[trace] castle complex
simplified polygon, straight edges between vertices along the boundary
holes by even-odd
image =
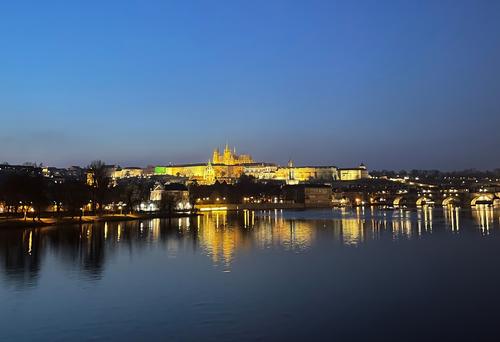
[[[207,163],[189,164],[162,166],[155,167],[154,175],[163,175],[186,178],[191,182],[208,185],[215,183],[217,181],[222,182],[233,183],[242,175],[248,175],[260,180],[270,180],[283,181],[289,184],[295,184],[314,181],[319,182],[329,182],[337,180],[355,180],[369,177],[367,169],[362,164],[359,168],[345,169],[339,169],[334,166],[295,166],[291,160],[287,166],[280,166],[270,163],[255,162],[251,156],[247,154],[237,155],[235,149],[231,150],[226,143],[223,153],[217,148],[213,151],[212,160]]]

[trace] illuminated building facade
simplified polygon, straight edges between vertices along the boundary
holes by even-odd
[[[217,147],[213,152],[211,161],[206,163],[161,166],[157,166],[154,171],[154,175],[168,175],[188,178],[191,182],[195,182],[199,184],[210,185],[216,181],[229,183],[233,183],[242,175],[251,176],[258,180],[273,180],[286,182],[288,184],[297,184],[307,182],[330,182],[338,180],[352,180],[365,178],[369,177],[367,169],[363,165],[358,168],[350,169],[339,169],[334,166],[295,166],[291,160],[287,166],[280,166],[270,163],[261,163],[255,162],[251,156],[247,154],[237,155],[234,148],[232,151],[227,144],[222,153]]]
[[[341,182],[342,181],[350,181],[362,179],[370,178],[370,176],[366,167],[363,163],[357,168],[342,168],[338,170]]]
[[[244,172],[244,166],[254,163],[252,156],[244,154],[237,156],[235,149],[231,150],[227,144],[222,154],[218,148],[214,150],[211,161],[206,164],[202,163],[162,166],[155,167],[154,175],[166,175],[182,177],[187,177],[191,181],[200,184],[209,185],[215,183],[215,181],[231,183],[240,177]]]
[[[113,176],[117,168],[115,165],[105,165],[104,168],[104,172],[107,178],[112,178],[110,179],[117,180]],[[86,173],[86,177],[87,183],[89,186],[93,186],[95,181],[93,172],[91,169],[87,169]]]
[[[336,166],[294,166],[293,161],[289,161],[288,165],[283,167],[272,164],[257,164],[245,165],[244,173],[257,179],[266,180],[273,180],[284,181],[288,184],[295,184],[312,181],[327,182],[331,182],[338,179],[338,172]]]
[[[295,203],[303,203],[305,207],[330,207],[332,202],[332,191],[331,186],[328,185],[301,184],[297,185],[288,185],[283,188],[283,194],[286,201],[292,201]]]
[[[155,175],[165,175],[188,178],[191,182],[195,182],[199,184],[208,185],[213,184],[215,181],[231,183],[240,177],[243,172],[243,166],[239,165],[231,165],[213,164],[209,162],[206,164],[189,164],[165,166],[159,166],[155,167]]]
[[[175,210],[188,210],[192,208],[189,197],[189,190],[185,185],[177,183],[172,183],[168,184],[156,184],[152,191],[150,193],[150,201],[154,203],[156,208],[162,208],[162,201],[164,201],[171,204]]]
[[[144,175],[144,171],[142,168],[138,167],[124,167],[126,168],[117,167],[112,173],[112,178],[115,179],[129,178],[136,177],[143,177]]]
[[[244,174],[255,178],[261,180],[271,180],[276,179],[276,173],[279,168],[277,165],[269,163],[255,163],[251,164],[244,165]]]

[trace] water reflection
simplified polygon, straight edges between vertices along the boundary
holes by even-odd
[[[22,289],[37,285],[47,254],[51,254],[79,277],[90,280],[99,280],[104,276],[108,263],[119,253],[128,253],[132,259],[135,254],[145,252],[151,247],[166,250],[167,257],[176,258],[181,248],[191,247],[196,253],[203,254],[212,265],[224,271],[231,271],[241,253],[252,251],[280,250],[295,253],[306,253],[317,244],[335,242],[332,246],[357,247],[382,239],[395,240],[417,239],[432,235],[436,231],[455,234],[469,232],[486,236],[493,234],[499,228],[499,209],[481,205],[469,210],[454,207],[436,208],[424,206],[415,210],[402,209],[385,211],[372,208],[341,209],[314,211],[291,212],[276,210],[255,212],[246,210],[239,213],[214,212],[195,217],[167,220],[159,219],[114,223],[103,223],[19,230],[0,230],[0,273],[6,285]]]
[[[201,246],[204,250],[206,254],[210,256],[214,264],[217,265],[221,262],[227,267],[230,265],[235,253],[236,246],[239,246],[243,244],[243,238],[240,230],[235,227],[228,225],[227,211],[215,212],[212,214],[206,214],[201,217],[202,224],[198,226],[198,237]]]
[[[433,227],[433,213],[434,207],[425,205],[417,209],[417,215],[418,235],[420,236],[424,233],[432,233]]]
[[[392,219],[392,229],[393,239],[408,238],[408,239],[412,237],[412,223],[410,219],[410,214],[411,214],[408,210],[400,209],[395,211]],[[418,224],[421,225],[421,208],[417,209],[418,220]],[[427,212],[424,208],[424,224],[426,227],[427,221]],[[421,234],[421,229],[419,226],[419,234]]]
[[[484,204],[480,204],[475,206],[472,210],[472,216],[473,216],[483,235],[487,235],[490,234],[490,230],[493,226],[494,220],[494,208],[490,206]]]
[[[443,210],[444,218],[446,226],[450,227],[452,232],[459,232],[460,228],[460,208],[452,205],[449,205],[443,208]]]

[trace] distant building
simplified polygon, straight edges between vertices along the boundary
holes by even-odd
[[[253,163],[253,158],[249,155],[237,155],[234,149],[232,152],[227,144],[222,155],[217,148],[214,150],[212,160],[207,163],[185,164],[177,165],[159,166],[155,167],[154,175],[166,175],[189,178],[194,183],[209,185],[215,183],[215,181],[232,183],[243,174],[245,165]]]
[[[361,164],[359,167],[355,168],[342,168],[338,169],[341,181],[350,181],[362,179],[370,178],[369,172],[364,164]]]
[[[262,180],[272,180],[276,179],[276,173],[279,167],[277,165],[270,163],[253,163],[244,165],[244,174],[248,176],[254,177],[255,179]]]
[[[113,179],[113,175],[117,168],[115,165],[105,165],[104,167],[104,171],[107,178],[109,178]],[[94,173],[91,169],[87,169],[86,172],[86,181],[89,186],[93,186],[94,184]]]
[[[66,169],[66,171],[67,178],[68,178],[80,181],[80,180],[84,180],[86,176],[85,173],[85,169],[81,167],[77,166],[72,166]]]
[[[305,207],[328,207],[332,205],[332,190],[331,186],[327,185],[313,184],[299,184],[297,185],[288,185],[283,187],[282,194],[285,201],[291,201],[291,202],[304,204]]]
[[[118,166],[115,169],[112,173],[112,178],[115,179],[129,178],[136,177],[143,177],[144,175],[144,171],[142,168],[138,167],[125,167],[123,168]]]
[[[331,182],[337,180],[338,176],[337,169],[335,166],[294,166],[293,161],[289,161],[288,166],[278,168],[276,175],[276,179],[281,180],[286,180],[288,184],[295,184],[307,182]]]
[[[185,185],[177,183],[163,184],[157,183],[153,189],[150,193],[150,201],[154,204],[155,208],[161,209],[165,205],[167,206],[172,205],[173,209],[177,211],[190,210],[192,207],[189,196],[189,190]]]
[[[214,183],[215,181],[231,183],[240,177],[243,172],[243,166],[239,165],[225,165],[217,164],[219,165],[212,164],[210,161],[206,164],[188,164],[164,166],[159,166],[155,167],[155,175],[164,175],[169,176],[184,177],[188,178],[191,182],[195,182],[199,184],[209,185]]]
[[[54,184],[60,183],[60,184],[64,182],[69,180],[76,181],[80,181],[85,179],[85,172],[83,168],[77,166],[73,166],[68,168],[44,167],[42,169],[42,175],[46,178],[50,179]]]
[[[272,180],[285,182],[288,184],[311,183],[330,183],[337,180],[352,180],[365,178],[369,177],[368,172],[363,165],[358,168],[353,169],[339,169],[335,166],[295,166],[291,160],[286,166],[280,166],[270,163],[255,162],[251,156],[247,154],[237,155],[235,149],[231,150],[227,144],[222,154],[217,147],[213,152],[212,159],[208,163],[186,164],[177,165],[159,166],[155,167],[154,172],[155,175],[168,175],[188,178],[192,182],[204,185],[209,185],[215,183],[216,181],[229,183],[233,183],[243,175],[251,176],[258,180]],[[343,176],[339,175],[342,170]]]
[[[40,167],[35,166],[31,165],[18,165],[0,164],[0,174],[17,174],[35,176],[42,176],[42,168]]]
[[[338,179],[338,174],[336,166],[294,166],[293,161],[289,161],[288,166],[277,166],[274,164],[265,164],[267,163],[245,165],[244,173],[261,180],[274,180],[283,181],[289,184],[295,184],[307,182],[331,182]]]

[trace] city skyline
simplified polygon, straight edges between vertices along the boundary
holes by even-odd
[[[416,4],[393,2],[366,2],[360,3],[316,1],[305,4],[285,1],[196,3],[192,2],[165,3],[154,0],[147,5],[109,1],[105,3],[3,3],[0,25],[3,48],[0,57],[0,112],[2,116],[0,143],[3,147],[0,160],[15,164],[27,161],[57,166],[84,165],[95,159],[126,165],[203,162],[214,145],[226,140],[262,160],[271,160],[283,165],[290,158],[300,164],[327,164],[353,166],[363,162],[373,169],[492,169],[500,167],[500,157],[492,152],[500,145],[497,128],[500,123],[500,43],[497,37],[500,27],[497,15],[500,3],[486,1],[420,2]]]
[[[89,157],[83,161],[76,159],[62,162],[57,159],[52,163],[41,160],[26,160],[21,158],[12,160],[0,159],[0,164],[17,165],[25,165],[29,164],[38,165],[42,165],[46,167],[52,167],[65,168],[73,166],[85,167],[96,160],[101,160],[107,164],[123,167],[137,167],[144,168],[158,166],[200,164],[206,164],[213,161],[211,155],[213,149],[208,149],[204,146],[203,150],[209,150],[211,153],[203,154],[198,151],[188,151],[188,153],[174,153],[164,159],[149,159],[152,160],[161,160],[158,162],[150,162],[146,160],[125,158],[120,160],[116,158],[105,159],[97,157]],[[361,159],[359,162],[354,161],[349,164],[335,162],[333,157],[330,162],[317,162],[310,158],[294,159],[292,154],[288,154],[293,157],[286,158],[282,156],[277,159],[279,160],[258,158],[252,162],[259,163],[271,163],[280,166],[286,166],[290,161],[299,166],[332,166],[350,168],[354,168],[360,165],[368,165],[373,170],[391,170],[395,171],[404,170],[437,170],[445,172],[452,171],[461,171],[473,169],[484,171],[491,171],[499,169],[499,164],[492,163],[490,167],[479,168],[472,165],[454,168],[452,167],[445,167],[441,168],[432,166],[426,167],[420,167],[417,165],[414,167],[386,167],[379,163],[375,162],[375,165],[382,165],[379,167],[371,167],[372,164],[366,163],[365,160],[370,158]],[[255,155],[251,152],[244,149],[240,149],[246,154]],[[302,160],[311,160],[311,162],[302,162]],[[232,151],[238,147],[234,146],[230,150]],[[99,157],[99,152],[94,155]]]

